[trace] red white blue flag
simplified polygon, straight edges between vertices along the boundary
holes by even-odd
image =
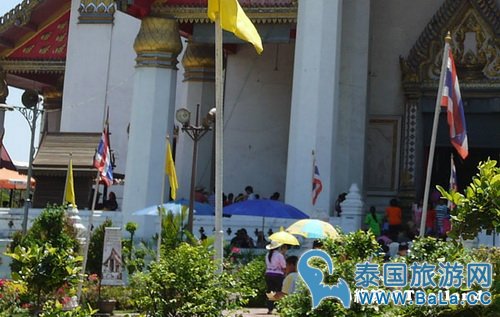
[[[94,167],[98,168],[100,178],[109,188],[113,183],[113,168],[111,158],[109,136],[109,128],[108,121],[106,118],[106,123],[98,146],[94,158]]]
[[[447,109],[447,119],[449,126],[450,136],[451,142],[463,160],[468,156],[468,143],[466,129],[466,125],[463,106],[456,69],[451,49],[448,44],[444,48],[448,50],[446,61],[442,61],[446,63],[446,72],[444,78],[442,93],[441,98],[441,106],[446,107]]]
[[[312,188],[312,203],[314,206],[317,200],[317,199],[323,188],[323,186],[320,177],[319,170],[316,163],[316,160],[314,159],[313,165],[313,169]]]

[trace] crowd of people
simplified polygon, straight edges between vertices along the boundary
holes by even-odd
[[[260,195],[254,192],[254,190],[252,186],[249,185],[244,188],[244,192],[240,193],[236,195],[236,197],[234,193],[223,194],[223,206],[227,206],[241,201],[250,200],[261,199]],[[215,206],[215,192],[210,193],[205,190],[205,188],[200,186],[195,188],[195,192],[194,199],[197,202],[210,204],[211,206]],[[276,200],[280,200],[280,192],[275,192],[267,199]]]
[[[420,234],[420,225],[422,217],[422,202],[413,204],[412,209],[411,217],[405,217],[397,199],[391,199],[389,205],[383,214],[377,213],[376,208],[372,205],[365,217],[364,222],[365,228],[370,231],[376,236],[381,248],[385,253],[384,258],[388,260],[393,257],[406,256],[410,245],[413,239]],[[447,234],[451,229],[449,209],[445,200],[441,199],[438,195],[434,194],[431,198],[427,212],[425,222],[425,235],[446,239]]]

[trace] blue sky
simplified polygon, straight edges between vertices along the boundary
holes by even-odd
[[[31,136],[28,123],[19,111],[13,111],[7,112],[5,118],[5,127],[4,144],[10,155],[13,160],[16,161],[28,162],[30,137]],[[22,106],[21,97],[23,91],[9,86],[9,95],[7,99],[7,104],[14,106]],[[0,0],[0,15],[3,15],[12,9],[18,4],[22,2],[22,0]],[[39,143],[36,138],[35,146]]]

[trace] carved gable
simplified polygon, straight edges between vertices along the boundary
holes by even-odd
[[[403,76],[403,84],[406,91],[416,88],[435,87],[439,78],[445,34],[450,31],[452,35],[452,47],[458,73],[462,86],[466,89],[498,87],[500,83],[500,17],[498,8],[495,0],[446,0],[430,21],[411,50],[407,58],[400,59]]]

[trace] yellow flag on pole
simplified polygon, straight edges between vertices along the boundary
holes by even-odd
[[[237,0],[208,0],[207,14],[210,19],[215,22],[218,16],[219,16],[221,28],[232,33],[239,38],[252,44],[258,53],[261,54],[263,50],[262,41],[258,32],[239,4]]]
[[[76,203],[74,185],[73,170],[72,163],[72,159],[69,160],[69,161],[67,174],[65,188],[65,203],[69,203],[73,206],[72,207],[76,208]]]
[[[168,176],[169,176],[170,190],[171,195],[172,199],[176,200],[176,193],[179,186],[178,185],[177,177],[171,149],[170,144],[168,141],[167,145],[166,162],[165,167],[165,171]]]

